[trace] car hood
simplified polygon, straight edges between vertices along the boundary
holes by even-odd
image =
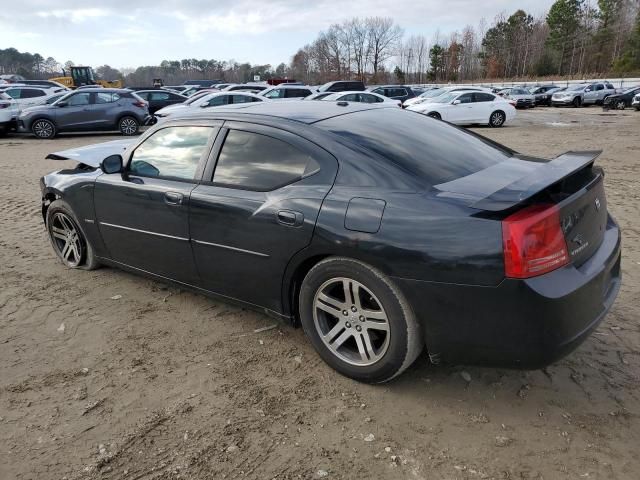
[[[74,160],[78,162],[95,168],[99,167],[101,162],[108,156],[118,154],[122,154],[126,148],[136,141],[136,139],[125,139],[112,141],[71,149],[50,153],[44,158],[54,160]]]
[[[162,108],[155,113],[158,114],[166,114],[175,112],[176,110],[179,111],[184,109],[191,108],[191,105],[175,104],[174,105],[170,105]]]

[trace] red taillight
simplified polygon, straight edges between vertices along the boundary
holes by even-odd
[[[143,101],[137,101],[132,104],[137,107],[144,108],[147,106],[147,103]]]
[[[512,100],[509,100],[508,104],[509,102],[512,106],[516,106],[517,104],[517,102]]]
[[[565,265],[569,262],[569,257],[566,242],[560,224],[560,216],[558,207],[554,205],[535,205],[523,209],[507,217],[502,223],[505,270],[506,277],[517,278],[528,278],[544,274]]]

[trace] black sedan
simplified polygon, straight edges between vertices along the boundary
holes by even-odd
[[[628,107],[631,107],[635,95],[640,94],[640,86],[637,86],[626,89],[622,93],[610,95],[604,99],[603,104],[604,109],[614,109],[623,110]]]
[[[620,288],[620,230],[607,210],[602,169],[593,165],[598,152],[570,152],[549,161],[521,155],[480,136],[414,112],[356,104],[330,104],[326,102],[269,102],[214,109],[159,124],[139,138],[54,153],[49,158],[78,160],[78,166],[49,174],[41,179],[42,210],[53,249],[66,266],[90,270],[104,263],[245,305],[302,326],[319,355],[338,372],[360,381],[379,382],[390,380],[411,365],[425,347],[431,360],[533,368],[549,364],[571,351],[593,331],[610,308]]]
[[[137,90],[135,93],[149,103],[149,112],[152,116],[157,111],[167,106],[182,103],[189,99],[187,97],[180,94],[161,89],[153,89],[151,90]]]

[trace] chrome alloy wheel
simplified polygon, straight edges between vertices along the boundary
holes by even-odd
[[[132,135],[136,133],[138,129],[138,125],[137,125],[136,121],[131,118],[125,118],[121,120],[120,125],[120,130],[123,134],[128,135]]]
[[[314,324],[318,334],[324,343],[333,354],[347,363],[358,366],[370,366],[382,358],[388,349],[390,336],[390,328],[387,315],[381,303],[375,295],[361,283],[347,277],[337,277],[324,282],[317,291],[314,297],[314,307],[313,312]]]
[[[35,135],[40,138],[49,138],[53,136],[54,132],[54,128],[51,122],[46,120],[37,120],[33,125],[32,130]]]
[[[51,220],[50,233],[54,245],[59,255],[68,266],[72,267],[76,267],[81,263],[84,252],[84,247],[82,239],[78,230],[73,221],[64,213],[58,212],[53,215]]]

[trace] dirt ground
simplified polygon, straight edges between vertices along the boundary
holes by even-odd
[[[538,109],[521,113],[511,126],[496,130],[474,129],[521,152],[550,157],[572,149],[604,149],[598,164],[605,166],[609,208],[623,227],[623,287],[611,312],[595,334],[571,356],[544,370],[527,372],[455,366],[433,367],[425,356],[396,381],[382,386],[361,385],[336,374],[318,358],[300,330],[276,324],[268,317],[109,268],[91,272],[67,270],[55,257],[45,234],[40,213],[38,177],[72,163],[43,160],[48,152],[118,138],[110,135],[66,136],[47,142],[17,135],[0,140],[0,479],[312,479],[638,479],[640,467],[640,113],[628,111],[603,115],[601,109]]]

